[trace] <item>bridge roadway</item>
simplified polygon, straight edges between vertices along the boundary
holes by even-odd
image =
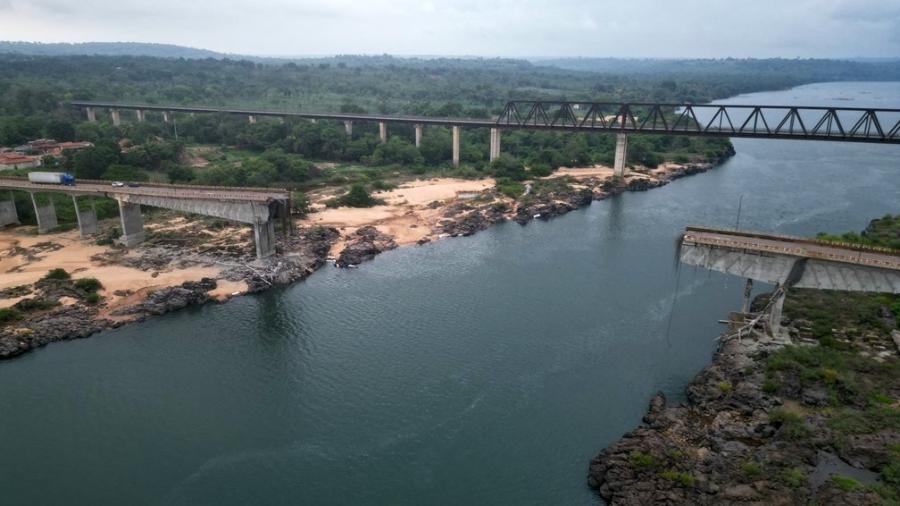
[[[237,188],[207,187],[184,185],[168,185],[149,183],[134,187],[129,186],[115,187],[108,181],[80,180],[70,186],[33,183],[24,178],[0,177],[0,188],[29,192],[38,222],[39,232],[43,233],[58,227],[54,203],[39,204],[34,194],[45,193],[63,193],[72,196],[81,235],[87,236],[98,232],[96,210],[91,202],[90,210],[79,204],[78,197],[89,196],[113,198],[118,202],[123,233],[119,241],[128,246],[134,246],[144,239],[143,221],[140,210],[141,205],[163,208],[216,217],[253,225],[257,256],[263,258],[275,253],[274,218],[286,219],[290,204],[290,194],[285,190],[261,188]],[[19,222],[13,198],[7,201],[0,201],[0,226]]]
[[[702,244],[717,247],[795,256],[802,258],[810,258],[900,271],[900,251],[845,243],[837,243],[792,236],[768,234],[690,226],[686,230],[682,238],[685,243]]]
[[[843,243],[834,243],[798,237],[703,227],[687,227],[680,242],[679,260],[683,263],[747,278],[744,294],[743,312],[748,312],[753,279],[776,285],[781,289],[770,314],[770,328],[779,329],[785,290],[792,287],[871,292],[900,293],[900,250],[895,250]]]

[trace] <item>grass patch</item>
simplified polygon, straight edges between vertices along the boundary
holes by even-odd
[[[862,434],[874,432],[885,429],[900,430],[900,410],[886,406],[875,406],[862,410],[846,408],[836,412],[825,422],[832,430],[845,435]]]
[[[801,468],[793,467],[795,468],[786,468],[777,477],[779,481],[792,488],[798,488],[806,484],[807,480],[807,473]]]
[[[22,318],[21,312],[13,308],[0,308],[0,324],[3,324],[19,320]]]
[[[833,475],[831,478],[833,483],[841,490],[846,492],[850,492],[860,490],[864,488],[862,484],[856,480],[852,478],[846,476],[840,475]]]

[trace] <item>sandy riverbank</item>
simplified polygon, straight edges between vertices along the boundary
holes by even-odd
[[[81,239],[76,231],[36,235],[32,226],[0,230],[0,291],[0,308],[12,307],[20,314],[0,325],[0,358],[12,357],[54,341],[84,337],[104,329],[212,300],[219,300],[303,279],[334,257],[338,266],[354,266],[398,245],[423,244],[440,238],[471,235],[501,221],[512,220],[523,225],[534,218],[549,219],[625,191],[644,191],[713,167],[710,163],[686,165],[668,164],[653,170],[638,170],[618,179],[609,167],[562,168],[551,177],[526,182],[518,199],[500,192],[492,179],[468,180],[436,178],[405,181],[395,189],[375,193],[385,204],[363,209],[328,209],[324,203],[342,190],[331,188],[309,193],[313,210],[304,220],[296,220],[295,232],[278,240],[279,255],[255,262],[250,227],[208,218],[182,216],[167,211],[145,215],[146,241],[136,248],[98,245],[95,239]],[[69,281],[59,283],[40,280],[53,268],[64,268],[74,279],[95,277],[103,286],[99,303]],[[118,223],[114,219],[101,224],[104,236]]]

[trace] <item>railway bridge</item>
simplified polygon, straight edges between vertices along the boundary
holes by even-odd
[[[387,141],[389,123],[414,125],[414,144],[420,147],[425,125],[449,127],[452,132],[452,163],[457,167],[460,162],[460,136],[462,128],[481,128],[490,130],[489,158],[492,162],[501,154],[501,131],[515,129],[605,133],[617,135],[614,168],[616,175],[623,176],[627,173],[628,134],[641,134],[805,140],[900,144],[900,109],[883,109],[819,106],[737,105],[656,103],[619,103],[516,100],[508,102],[496,118],[453,118],[395,115],[339,113],[155,104],[131,104],[110,102],[74,101],[68,105],[84,110],[89,121],[96,121],[98,111],[107,111],[113,124],[122,124],[121,111],[133,111],[135,122],[147,121],[147,113],[154,113],[167,122],[174,121],[177,114],[213,114],[245,116],[250,123],[256,123],[259,118],[303,118],[311,121],[326,120],[342,122],[347,136],[353,136],[353,122],[373,122],[378,124],[381,143]]]

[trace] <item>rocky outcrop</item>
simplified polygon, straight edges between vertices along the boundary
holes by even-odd
[[[396,248],[397,245],[392,236],[382,233],[372,226],[366,226],[360,228],[349,237],[347,245],[340,253],[336,263],[340,267],[354,266],[373,258],[378,254],[384,251]]]
[[[0,330],[0,359],[10,358],[55,341],[84,338],[107,327],[110,322],[96,319],[96,310],[80,306],[70,306],[56,309],[36,317],[28,321],[6,326]]]
[[[139,316],[160,315],[195,304],[205,303],[210,299],[207,292],[216,288],[217,284],[216,280],[209,278],[203,278],[199,281],[190,281],[177,286],[159,289],[149,294],[144,300],[137,304],[116,310],[110,313],[114,316],[139,315]]]

